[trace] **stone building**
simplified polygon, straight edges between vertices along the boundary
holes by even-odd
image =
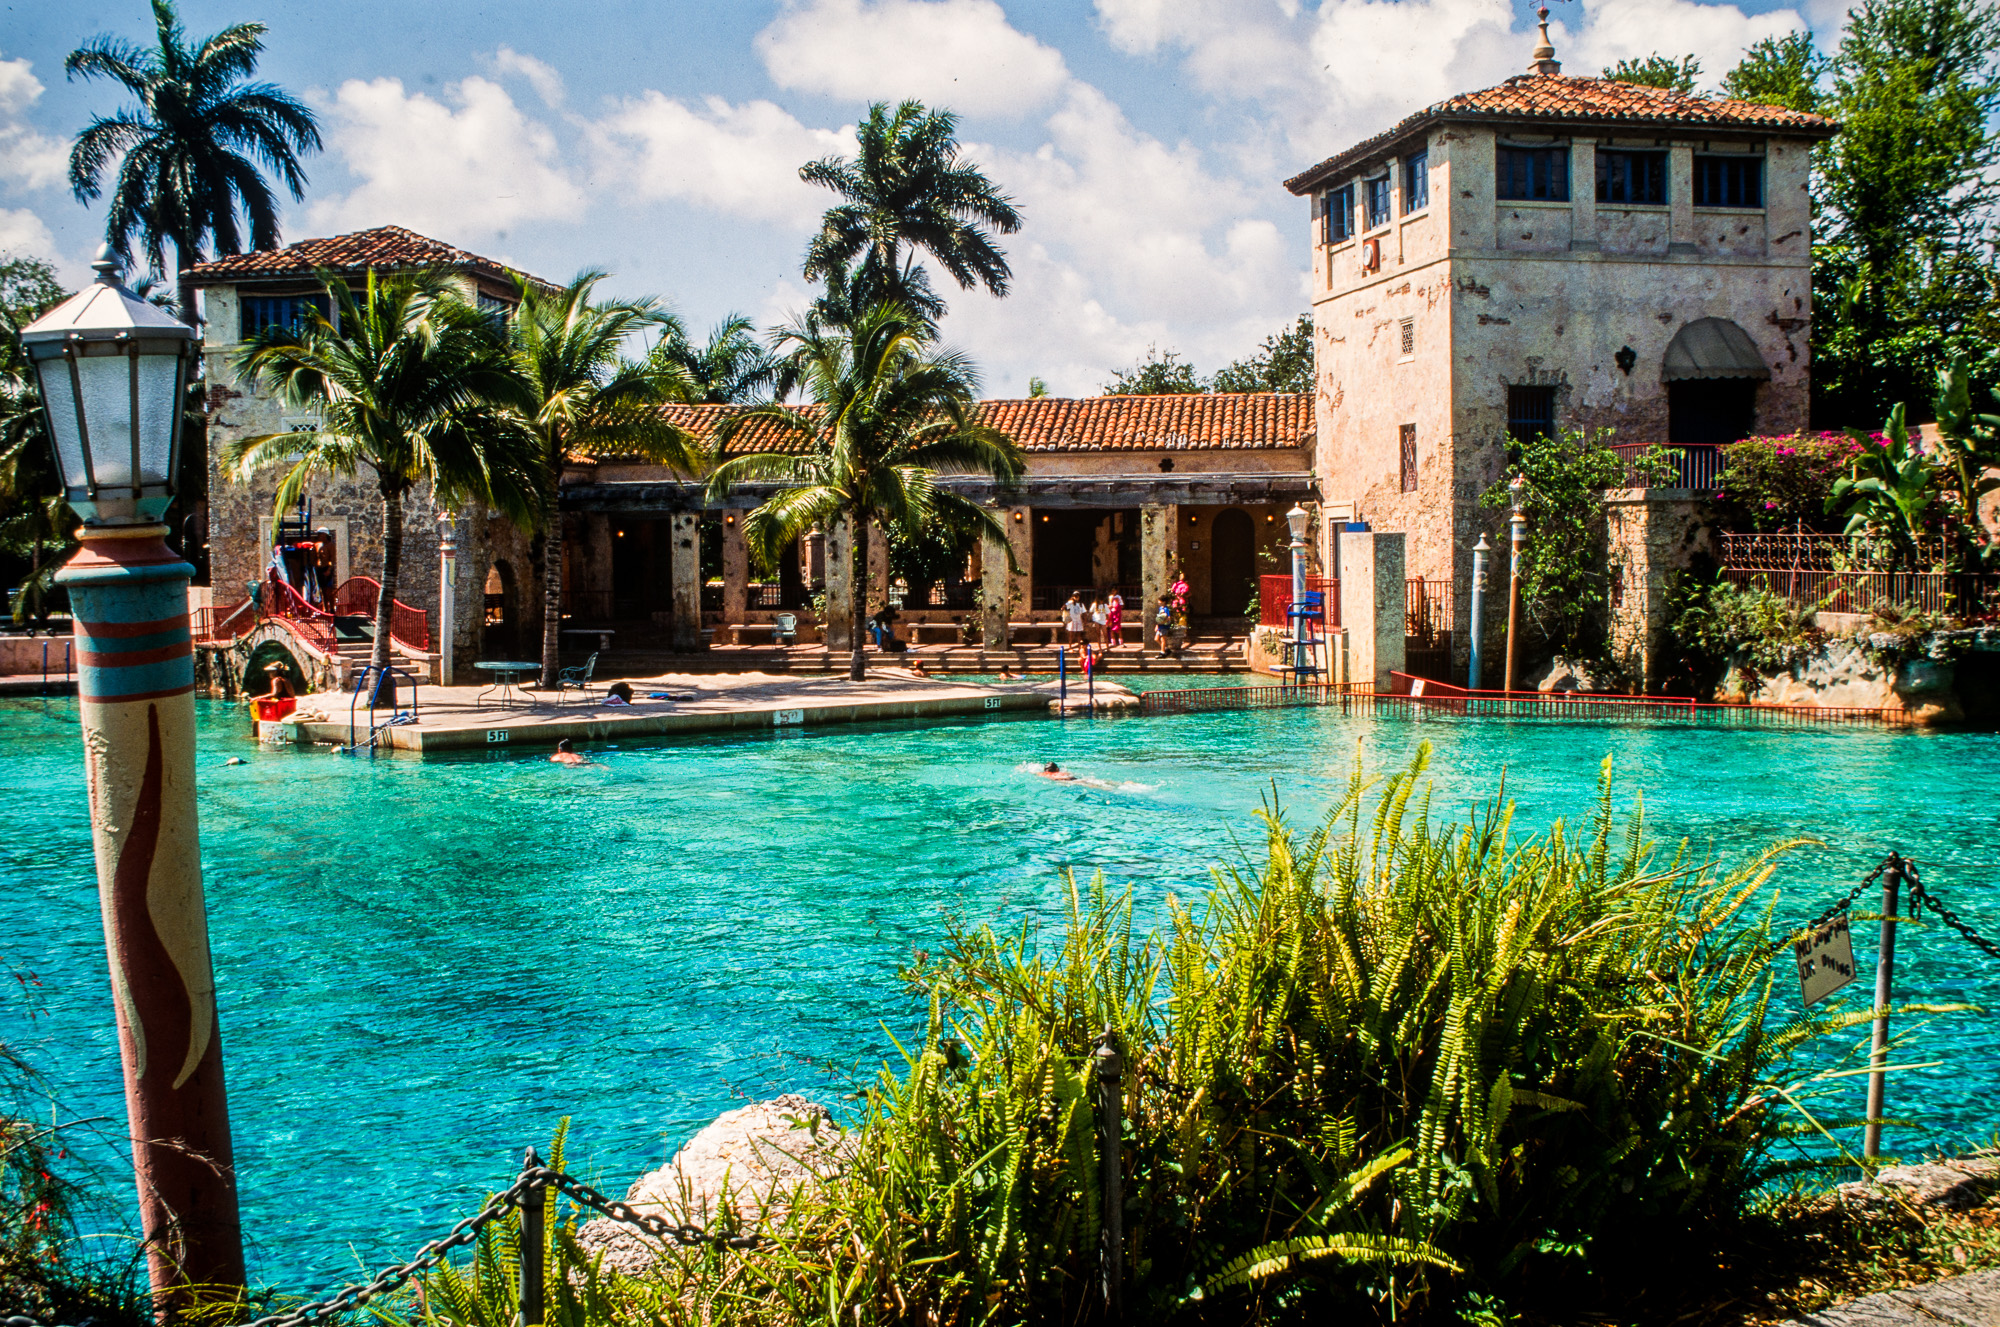
[[[1435,586],[1443,625],[1467,621],[1472,546],[1483,532],[1500,542],[1505,518],[1478,501],[1505,474],[1509,440],[1566,426],[1614,430],[1618,445],[1678,444],[1686,485],[1699,485],[1714,446],[1754,432],[1787,432],[1807,422],[1810,285],[1809,151],[1837,128],[1818,115],[1561,73],[1544,24],[1528,72],[1492,88],[1451,97],[1285,181],[1288,190],[1311,199],[1311,274],[1315,323],[1318,490],[1331,513],[1406,534],[1407,575]]]
[[[328,313],[332,303],[319,274],[329,272],[356,283],[369,271],[445,270],[468,302],[502,313],[518,302],[516,275],[504,265],[404,229],[390,226],[211,260],[191,268],[186,282],[202,293],[204,363],[209,407],[209,549],[211,594],[218,607],[243,599],[247,584],[264,579],[279,534],[315,543],[327,594],[354,576],[379,577],[382,554],[382,501],[371,476],[314,479],[299,510],[275,512],[274,495],[284,468],[274,465],[243,484],[221,473],[218,457],[232,440],[308,428],[313,421],[243,382],[234,364],[245,340],[269,325],[299,325],[312,308]],[[458,512],[460,550],[455,598],[455,659],[473,660],[488,634],[487,583],[503,584],[505,610],[491,614],[495,633],[528,646],[539,640],[541,595],[521,592],[539,584],[531,538],[495,514]],[[426,655],[438,652],[439,514],[427,484],[407,495],[398,599],[428,614]]]

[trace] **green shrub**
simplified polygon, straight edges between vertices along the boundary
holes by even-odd
[[[1722,527],[1736,531],[1777,531],[1838,532],[1844,523],[1827,517],[1826,504],[1836,482],[1847,475],[1866,444],[1843,432],[1801,432],[1792,435],[1754,436],[1726,445],[1722,450],[1723,467],[1713,498]]]
[[[1706,584],[1684,581],[1674,593],[1670,608],[1671,633],[1685,647],[1721,665],[1733,660],[1765,675],[1785,672],[1822,648],[1828,635],[1814,624],[1815,615],[1824,605],[1822,601],[1800,606],[1762,586],[1740,587],[1724,582]]]

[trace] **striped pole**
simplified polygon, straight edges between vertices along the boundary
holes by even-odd
[[[78,694],[100,897],[123,1066],[141,1216],[156,1307],[166,1317],[199,1301],[240,1297],[245,1274],[219,1030],[203,894],[195,788],[195,725],[192,648],[186,589],[193,570],[165,545],[163,525],[85,527],[80,550],[56,578],[70,593],[78,653]]]

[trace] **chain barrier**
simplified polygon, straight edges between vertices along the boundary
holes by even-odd
[[[1866,889],[1878,881],[1895,856],[1891,854],[1878,863],[1846,896],[1829,906],[1804,927],[1805,932],[1814,931],[1834,917],[1848,911]]]
[[[2000,960],[2000,946],[1982,936],[1939,898],[1924,886],[1913,863],[1905,862],[1903,866],[1905,876],[1911,883],[1910,901],[1913,917],[1920,916],[1926,907],[1941,920],[1969,943],[1990,957]]]
[[[524,1199],[552,1188],[581,1206],[668,1243],[686,1247],[708,1245],[728,1249],[749,1249],[763,1244],[762,1236],[712,1234],[697,1226],[671,1223],[662,1217],[639,1212],[628,1204],[612,1199],[566,1173],[530,1163],[512,1187],[495,1196],[478,1213],[459,1222],[443,1238],[425,1245],[411,1261],[386,1269],[369,1282],[345,1287],[326,1299],[254,1320],[247,1327],[311,1327],[347,1310],[365,1306],[375,1298],[401,1288],[422,1273],[441,1264],[451,1250],[474,1242],[481,1228],[500,1218],[509,1208],[522,1208]],[[26,1320],[7,1320],[1,1327],[40,1327]]]

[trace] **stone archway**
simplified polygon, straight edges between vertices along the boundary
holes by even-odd
[[[266,639],[251,648],[238,681],[240,694],[255,695],[268,693],[267,669],[273,664],[278,664],[297,695],[304,695],[310,690],[308,673],[289,646],[280,640]]]
[[[482,642],[482,653],[489,658],[518,658],[519,634],[519,594],[516,576],[507,558],[496,558],[490,565],[483,587],[484,603]]]
[[[1217,514],[1210,528],[1211,553],[1210,568],[1210,610],[1213,616],[1231,618],[1242,616],[1257,587],[1256,526],[1249,514],[1238,508],[1229,508]]]

